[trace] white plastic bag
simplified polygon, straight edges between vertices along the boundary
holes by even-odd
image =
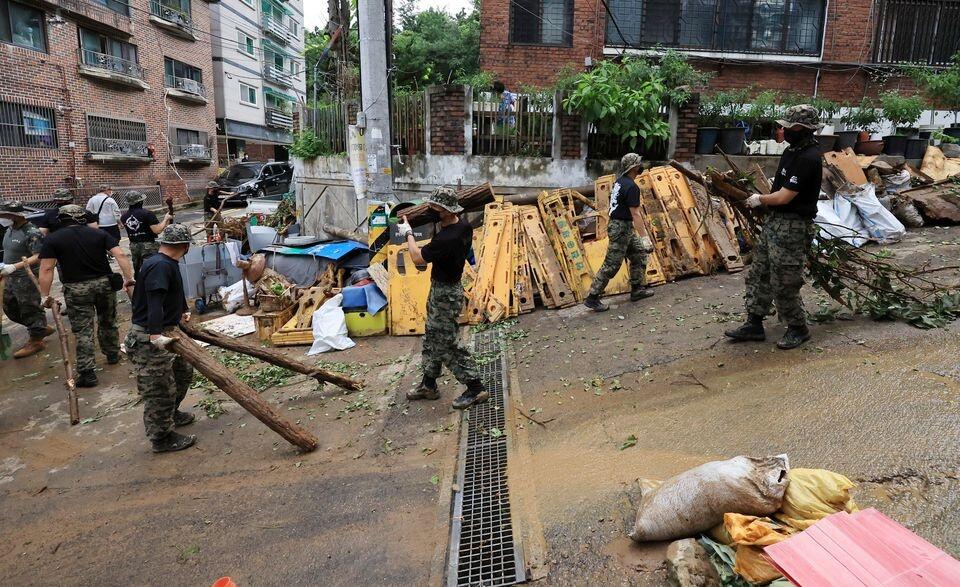
[[[769,515],[780,508],[788,481],[787,473],[789,466],[786,454],[761,458],[740,456],[724,461],[709,462],[668,479],[657,488],[643,494],[634,528],[629,537],[636,542],[671,540],[694,536],[723,522],[723,515],[728,512],[759,516]]]
[[[818,200],[817,211],[815,222],[819,229],[818,239],[823,239],[827,240],[836,238],[840,239],[857,248],[861,247],[866,241],[865,235],[860,233],[857,229],[846,226],[843,220],[836,214],[832,200]],[[854,217],[859,225],[859,219],[854,212]],[[844,200],[849,209],[850,204]]]
[[[229,313],[233,312],[242,305],[244,301],[242,280],[228,286],[218,288],[217,292],[221,300],[221,304],[224,310]],[[247,288],[248,292],[253,292],[255,288],[253,284],[247,281]]]
[[[884,244],[897,242],[905,236],[906,228],[891,212],[885,209],[879,201],[875,193],[875,186],[869,183],[860,187],[857,192],[849,194],[842,194],[843,198],[851,202],[855,208],[871,240]]]
[[[911,187],[911,176],[908,170],[904,169],[899,172],[885,176],[883,180],[885,184],[885,191],[897,193]]]
[[[341,306],[343,294],[338,294],[325,302],[312,314],[312,325],[314,341],[306,355],[310,356],[331,350],[341,350],[353,347],[355,343],[347,336],[347,329],[344,312]]]

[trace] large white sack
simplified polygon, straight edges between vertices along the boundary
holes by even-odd
[[[856,209],[865,228],[871,239],[882,244],[896,242],[902,239],[906,233],[906,228],[897,218],[880,203],[875,193],[875,186],[869,183],[859,187],[857,192],[849,194],[838,194],[850,202]]]
[[[759,457],[740,456],[724,461],[709,462],[668,479],[657,488],[643,494],[634,529],[629,536],[636,542],[670,540],[694,536],[722,523],[725,512],[761,516],[772,514],[780,508],[788,482],[787,475],[789,464],[786,455]]]
[[[845,225],[843,220],[838,216],[834,209],[833,199],[818,201],[815,222],[819,228],[818,239],[826,240],[838,238],[857,248],[861,247],[867,241],[865,233],[861,233],[856,229]],[[847,208],[853,208],[845,199]],[[859,224],[859,219],[854,212],[854,216]]]
[[[337,294],[322,304],[312,315],[312,325],[314,340],[313,344],[307,353],[308,356],[317,354],[331,350],[341,350],[353,347],[355,343],[347,336],[347,327],[345,321],[345,315],[341,306],[343,294]]]

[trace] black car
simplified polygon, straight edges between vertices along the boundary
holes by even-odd
[[[246,205],[248,199],[287,193],[290,189],[293,173],[293,167],[287,162],[264,163],[260,162],[246,162],[233,165],[221,174],[216,180],[219,186],[219,196],[221,200],[226,200],[228,204],[234,204]]]

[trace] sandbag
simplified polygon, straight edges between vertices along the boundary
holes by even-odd
[[[724,528],[736,550],[734,571],[750,582],[756,584],[766,583],[782,576],[780,572],[762,556],[763,547],[781,542],[799,531],[769,518],[729,513],[724,515]]]
[[[323,303],[312,315],[312,326],[314,341],[306,355],[310,356],[331,350],[341,350],[353,347],[355,343],[347,336],[348,332],[345,320],[345,315],[341,306],[343,294],[337,294]]]
[[[924,222],[922,217],[913,202],[909,199],[900,195],[893,202],[891,210],[895,217],[903,223],[907,228],[919,228],[924,226]]]
[[[730,512],[761,516],[771,514],[779,509],[786,487],[789,466],[786,455],[757,458],[740,456],[724,461],[708,462],[668,479],[657,488],[643,494],[635,525],[629,537],[636,542],[670,540],[689,537],[708,530],[722,521],[725,513]]]
[[[884,208],[876,197],[874,184],[864,184],[856,192],[842,194],[838,190],[838,195],[847,200],[855,207],[864,227],[872,240],[882,244],[897,242],[905,236],[906,228],[892,213]]]
[[[852,513],[859,509],[850,496],[850,490],[857,486],[845,476],[827,470],[798,468],[789,471],[787,477],[789,481],[780,509],[772,517],[798,530],[805,530],[822,518],[841,511]]]

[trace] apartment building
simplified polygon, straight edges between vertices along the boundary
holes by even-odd
[[[213,49],[215,96],[218,140],[221,166],[246,156],[251,160],[287,160],[287,147],[292,141],[293,116],[298,104],[304,101],[306,82],[302,52],[304,40],[302,0],[224,0],[212,6],[214,32],[216,39]]]
[[[206,182],[216,174],[217,149],[214,105],[211,93],[213,74],[210,32],[210,8],[205,0],[0,0],[0,197],[35,201],[47,199],[55,188],[70,188],[83,200],[101,183],[110,183],[119,191],[136,188],[147,192],[151,202],[158,205],[160,193],[181,200],[190,192],[201,193]]]
[[[579,70],[600,59],[674,48],[687,54],[697,67],[715,73],[711,86],[724,89],[755,86],[855,102],[888,87],[911,86],[898,72],[902,64],[945,65],[960,48],[960,8],[955,0],[766,0],[754,2],[739,0],[605,0],[610,14],[601,0],[483,0],[481,16],[481,67],[500,76],[509,88],[524,84],[547,86],[553,83],[564,64]]]

